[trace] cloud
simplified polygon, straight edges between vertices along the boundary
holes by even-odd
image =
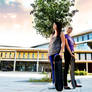
[[[29,27],[27,26],[32,27],[31,24],[30,18],[32,21],[32,17],[30,17],[30,12],[29,11],[25,11],[22,5],[22,3],[17,0],[18,1],[11,0],[13,1],[7,0],[7,3],[6,0],[0,0],[0,24],[2,28],[4,26],[5,29],[7,29],[7,31],[10,30],[14,31],[12,30],[12,26],[13,28],[15,24],[16,24],[20,25],[23,30],[23,27],[24,23],[28,21],[29,23],[30,24],[25,26],[27,27]]]
[[[24,12],[21,7],[21,3],[14,1],[16,2],[11,1],[7,3],[6,0],[0,0],[0,13],[13,13],[17,12],[22,13]]]

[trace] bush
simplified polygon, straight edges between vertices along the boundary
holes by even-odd
[[[89,74],[85,71],[81,71],[77,70],[76,72],[75,70],[75,75],[86,75]]]

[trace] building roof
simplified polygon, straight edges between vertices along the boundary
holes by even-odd
[[[47,49],[41,48],[32,48],[22,47],[18,47],[14,46],[16,47],[12,46],[8,46],[0,45],[0,51],[41,51],[39,52],[47,51]]]
[[[92,29],[88,30],[86,30],[82,32],[76,33],[78,34],[73,34],[72,37],[78,36],[90,33],[92,33]]]
[[[0,47],[10,47],[13,48],[11,47],[19,48],[23,48],[20,46],[14,46],[4,45],[0,45]]]
[[[41,46],[50,44],[49,43],[48,41],[47,43],[39,44],[31,47],[31,48],[35,48]]]

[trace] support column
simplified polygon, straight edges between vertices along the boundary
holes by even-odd
[[[14,60],[14,64],[13,71],[17,70],[16,69],[16,50],[15,53]]]
[[[37,65],[36,72],[38,72],[39,68],[39,50],[37,53]]]
[[[88,73],[88,62],[86,62],[86,70]]]

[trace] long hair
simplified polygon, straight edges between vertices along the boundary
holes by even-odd
[[[54,22],[57,26],[58,37],[59,36],[60,36],[62,29],[62,23],[58,22]],[[53,34],[54,36],[55,32],[54,30],[52,34]]]

